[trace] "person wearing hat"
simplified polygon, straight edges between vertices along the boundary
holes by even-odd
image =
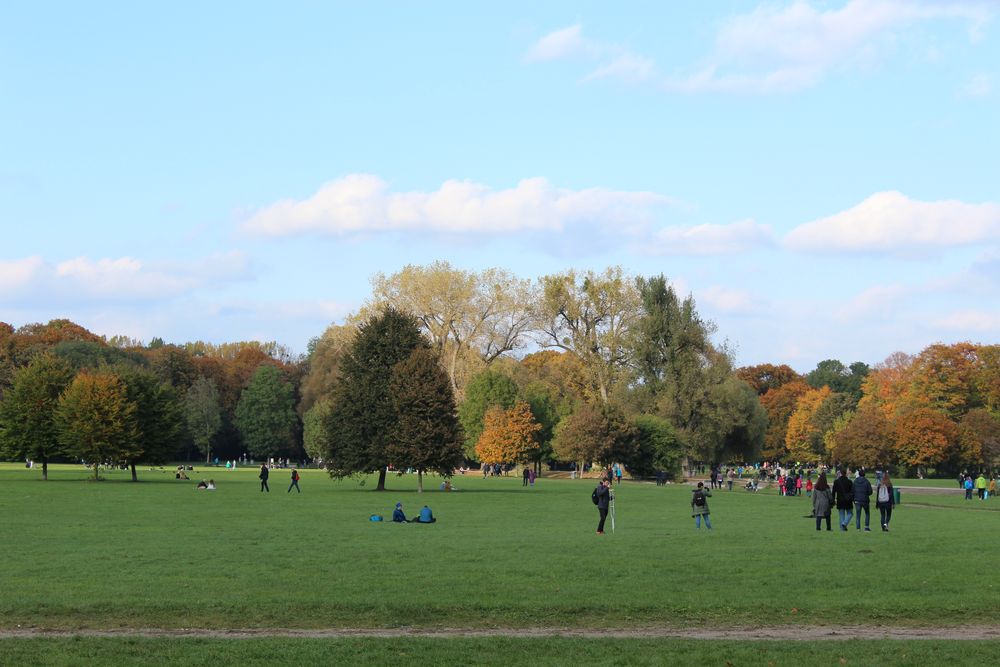
[[[398,501],[392,515],[392,522],[405,523],[409,522],[402,510],[402,503]]]

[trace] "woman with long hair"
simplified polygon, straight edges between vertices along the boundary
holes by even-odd
[[[876,492],[876,505],[880,512],[881,525],[883,533],[889,531],[888,525],[891,519],[892,511],[894,504],[894,490],[887,471],[884,474]]]
[[[821,473],[813,490],[812,500],[813,506],[813,511],[816,521],[816,529],[818,532],[821,528],[821,520],[825,518],[827,531],[831,531],[831,510],[833,502],[832,495],[825,473]]]

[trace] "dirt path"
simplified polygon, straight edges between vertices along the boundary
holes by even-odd
[[[0,639],[61,637],[255,639],[282,638],[327,639],[364,638],[438,638],[447,639],[493,637],[538,638],[564,637],[598,639],[634,639],[649,638],[707,640],[797,640],[801,641],[869,639],[931,640],[1000,640],[1000,626],[959,626],[955,628],[878,626],[745,626],[726,628],[681,628],[651,627],[626,630],[605,630],[590,628],[467,629],[459,628],[427,629],[416,628],[372,629],[246,629],[220,630],[197,628],[163,629],[60,630],[39,628],[10,628],[0,630]]]

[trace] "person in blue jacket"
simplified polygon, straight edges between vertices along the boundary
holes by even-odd
[[[425,504],[421,509],[419,515],[413,522],[418,523],[435,523],[437,518],[434,518],[431,509]]]
[[[409,522],[402,510],[402,503],[398,502],[396,505],[392,515],[392,521],[399,523],[405,523]]]

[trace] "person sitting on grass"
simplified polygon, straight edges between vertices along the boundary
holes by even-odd
[[[425,504],[420,511],[419,516],[412,521],[418,523],[425,523],[427,524],[436,522],[436,518],[434,518],[431,509]]]
[[[196,489],[207,489],[208,485],[205,480],[201,480],[197,485]]]
[[[207,490],[213,490],[217,489],[215,484],[214,479],[210,479],[207,486]]]
[[[402,503],[398,502],[396,505],[392,515],[392,521],[399,523],[405,523],[409,522],[402,510]]]

